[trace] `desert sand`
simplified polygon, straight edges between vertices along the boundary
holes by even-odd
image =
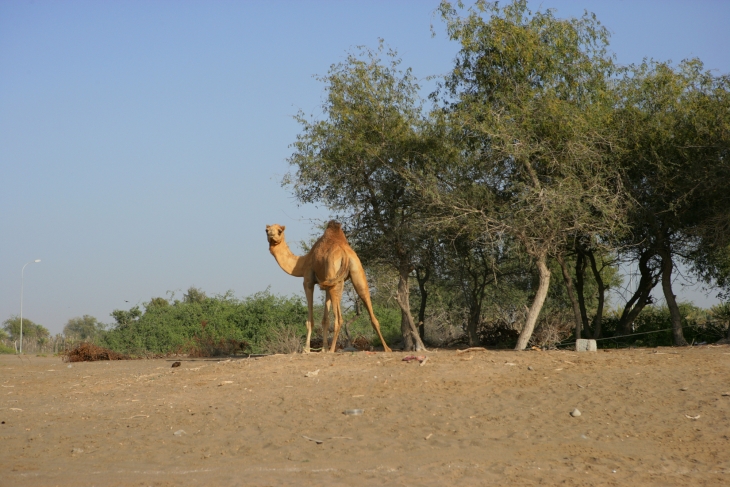
[[[689,348],[632,349],[580,353],[564,351],[487,351],[458,354],[453,350],[430,350],[425,364],[401,361],[408,353],[349,353],[271,356],[245,359],[170,359],[65,363],[59,357],[0,356],[0,486],[72,486],[383,485],[630,485],[643,486],[730,485],[730,346],[704,346]],[[362,415],[342,414],[349,409],[363,409]]]

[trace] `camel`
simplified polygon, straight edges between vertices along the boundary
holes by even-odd
[[[391,352],[384,339],[377,319],[374,314],[365,272],[357,255],[348,243],[340,224],[330,220],[324,233],[305,256],[297,256],[292,253],[287,244],[284,236],[285,226],[275,224],[265,226],[270,252],[284,271],[292,276],[304,278],[304,288],[308,306],[307,335],[304,352],[309,354],[313,322],[313,303],[314,285],[318,284],[326,293],[325,310],[322,322],[323,348],[325,352],[328,346],[329,312],[331,305],[335,321],[333,340],[329,352],[335,352],[338,335],[343,322],[341,311],[341,300],[345,280],[350,279],[355,290],[367,309],[372,326],[378,335],[386,352]]]

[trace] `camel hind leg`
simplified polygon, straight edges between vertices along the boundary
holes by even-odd
[[[390,352],[392,351],[388,346],[381,332],[379,323],[373,311],[369,290],[364,271],[361,266],[351,266],[350,277],[354,288],[367,310],[370,318],[371,324],[376,332],[381,341],[386,352]]]
[[[308,307],[308,317],[306,323],[307,330],[307,334],[305,346],[303,352],[308,354],[310,351],[311,337],[313,325],[313,299],[314,285],[309,283],[305,280],[304,284],[304,288]]]
[[[322,321],[322,352],[327,352],[328,346],[329,320],[329,315],[331,307],[331,295],[329,289],[325,293],[325,300]]]
[[[340,282],[333,287],[329,292],[331,300],[334,318],[334,331],[332,344],[330,348],[331,353],[336,351],[338,337],[343,321],[341,310],[341,299],[345,282]]]

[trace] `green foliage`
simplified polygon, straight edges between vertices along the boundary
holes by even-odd
[[[96,318],[89,315],[82,315],[84,316],[69,319],[63,330],[64,335],[68,338],[75,338],[86,341],[87,340],[93,340],[100,336],[104,332],[105,326],[96,319]]]
[[[230,293],[210,298],[201,292],[192,294],[189,290],[187,295],[193,297],[165,306],[154,300],[146,304],[144,313],[136,307],[129,311],[115,310],[112,315],[118,323],[102,337],[102,344],[118,352],[136,354],[156,354],[189,353],[202,355],[233,352],[260,353],[265,351],[262,345],[270,328],[293,326],[303,335],[306,316],[306,309],[300,299],[275,296],[265,291],[240,300],[233,298]]]
[[[14,349],[2,343],[0,343],[0,354],[14,354],[16,353]]]
[[[665,306],[647,306],[637,318],[634,323],[632,336],[615,338],[598,342],[601,348],[620,348],[630,346],[641,347],[674,346],[672,326],[669,308]],[[684,302],[679,304],[683,334],[689,343],[713,343],[726,337],[728,332],[728,322],[718,318],[713,313],[695,306],[691,303]],[[606,318],[605,323],[604,336],[608,338],[623,334],[617,329],[619,314],[614,314]]]
[[[39,340],[46,340],[50,335],[49,331],[45,327],[30,320],[24,317],[22,321],[23,335],[24,340],[30,340],[34,339]],[[20,330],[21,322],[19,315],[14,315],[3,322],[3,328],[10,336],[10,340],[16,340],[20,338]]]

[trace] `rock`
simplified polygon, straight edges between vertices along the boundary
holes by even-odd
[[[573,417],[578,417],[582,414],[577,408],[570,412],[570,415]]]
[[[534,370],[532,366],[528,366],[527,369],[531,371],[532,371]]]
[[[593,352],[597,351],[597,345],[596,340],[588,339],[577,339],[576,342],[576,352]]]
[[[84,450],[80,448],[73,448],[72,450],[72,454],[84,453]]]
[[[173,434],[176,436],[181,436],[186,433],[185,432],[185,431],[181,429],[176,431]]]
[[[181,362],[179,361],[174,362],[171,366],[172,368],[179,367],[181,366]]]

